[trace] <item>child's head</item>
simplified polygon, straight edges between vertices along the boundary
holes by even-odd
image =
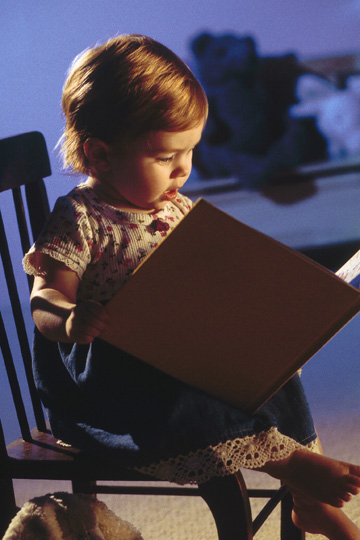
[[[125,145],[154,131],[180,131],[189,129],[206,120],[207,112],[207,100],[203,89],[190,70],[174,53],[164,46],[150,38],[138,35],[126,35],[113,38],[104,44],[85,51],[81,56],[75,59],[64,87],[62,104],[66,120],[63,147],[65,165],[77,172],[88,174],[89,164],[84,151],[84,142],[91,137],[98,138],[110,145],[120,141]]]

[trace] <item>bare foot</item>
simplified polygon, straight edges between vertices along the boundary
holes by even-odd
[[[324,503],[340,508],[351,499],[351,495],[357,495],[360,491],[360,467],[323,456],[304,449],[293,452],[287,459],[281,461],[268,463],[261,469],[264,471],[285,483],[292,492],[298,492],[302,494],[316,499]]]
[[[325,536],[330,540],[360,540],[360,531],[356,525],[344,514],[342,510],[320,502],[314,499],[294,495],[294,507],[292,517],[294,524],[303,531],[314,534],[321,534]]]

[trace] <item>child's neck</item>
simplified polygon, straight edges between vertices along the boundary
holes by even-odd
[[[99,197],[106,203],[120,210],[133,213],[139,213],[150,214],[155,213],[155,210],[150,210],[141,208],[133,205],[114,190],[112,189],[110,184],[106,182],[103,182],[93,177],[89,176],[86,182],[86,184],[92,188],[98,197]]]

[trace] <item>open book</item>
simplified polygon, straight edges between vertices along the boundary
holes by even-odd
[[[248,412],[254,412],[273,394],[338,331],[360,310],[360,292],[323,267],[288,247],[238,221],[200,198],[189,213],[171,233],[137,269],[124,286],[107,305],[112,322],[103,339],[181,380],[220,398]]]

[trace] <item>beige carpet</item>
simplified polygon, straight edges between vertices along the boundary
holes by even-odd
[[[202,499],[196,497],[192,498],[182,497],[121,496],[101,495],[100,497],[117,515],[133,524],[140,530],[145,540],[217,540],[216,528],[210,512]],[[317,421],[318,429],[326,454],[330,456],[356,463],[360,463],[360,451],[358,441],[358,435],[360,431],[360,420],[358,414],[353,418],[345,416],[340,423],[340,430],[335,429],[330,420]],[[66,482],[48,482],[16,481],[17,504],[21,505],[34,496],[61,490],[70,491],[70,484]],[[279,514],[277,510],[266,523],[256,536],[256,540],[279,540]],[[247,471],[243,471],[248,487],[277,487],[277,482],[261,473]],[[360,496],[349,503],[346,507],[346,512],[360,528]],[[257,501],[252,503],[253,516],[257,514],[258,507],[265,501]],[[322,540],[324,536],[308,534],[306,538],[310,540]]]

